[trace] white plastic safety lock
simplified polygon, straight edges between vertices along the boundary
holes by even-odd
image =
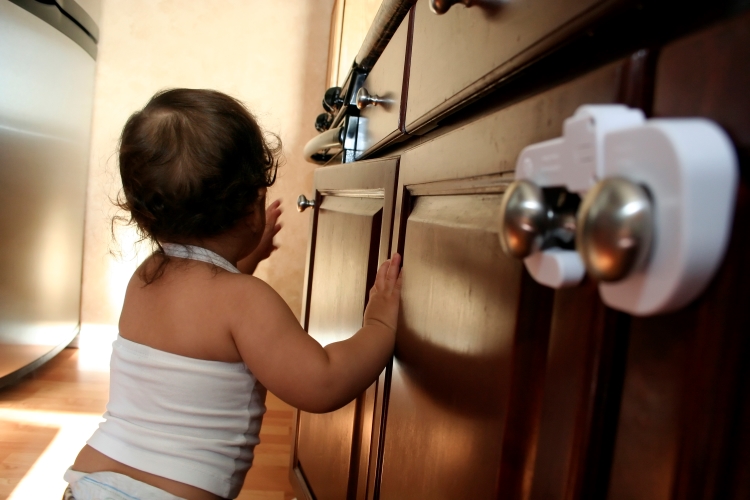
[[[703,119],[646,119],[641,111],[620,105],[584,105],[564,123],[562,137],[528,146],[521,152],[516,165],[516,180],[504,197],[501,216],[501,243],[508,254],[522,258],[530,274],[539,283],[556,288],[578,285],[588,270],[595,279],[601,280],[599,288],[602,299],[610,307],[640,316],[669,312],[687,304],[701,293],[719,266],[729,239],[738,179],[737,159],[732,143],[723,130],[713,122]],[[544,199],[552,187],[580,196],[585,202],[572,214],[555,215]],[[575,249],[552,246],[542,235],[554,217],[557,234],[576,233]],[[615,253],[593,252],[608,236],[612,242],[609,248]],[[630,258],[625,266],[613,266],[607,259],[621,259],[623,255]],[[606,208],[618,199],[617,220]]]

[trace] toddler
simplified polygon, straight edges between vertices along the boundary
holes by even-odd
[[[212,500],[237,497],[251,465],[263,415],[266,388],[291,405],[308,412],[329,412],[350,402],[377,378],[393,352],[401,286],[398,253],[379,268],[364,315],[363,327],[348,340],[322,347],[300,327],[292,311],[271,287],[251,275],[257,264],[271,254],[281,209],[278,200],[265,208],[266,190],[275,180],[279,147],[270,145],[252,115],[235,98],[210,90],[175,89],[157,93],[143,109],[129,117],[120,140],[119,161],[123,192],[120,202],[143,237],[153,240],[157,250],[138,268],[128,284],[111,361],[110,397],[104,419],[64,476],[69,485],[65,498],[89,499]]]

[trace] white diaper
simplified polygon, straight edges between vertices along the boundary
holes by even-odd
[[[69,484],[75,500],[185,500],[167,492],[119,473],[109,472],[84,473],[69,469],[65,473],[64,478]]]

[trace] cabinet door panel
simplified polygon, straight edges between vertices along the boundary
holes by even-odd
[[[750,185],[747,174],[750,163],[750,20],[750,13],[746,13],[674,42],[661,50],[657,66],[654,99],[654,114],[659,117],[703,117],[714,120],[726,130],[734,141],[740,160],[740,183],[729,248],[719,271],[705,292],[689,306],[672,314],[633,320],[608,498],[658,500],[733,498],[748,498],[750,494],[750,362],[750,307],[750,236]]]
[[[521,267],[519,262],[503,257],[495,227],[501,196],[496,195],[419,197],[407,222],[404,252],[404,282],[401,319],[391,385],[381,491],[381,499],[414,498],[489,498],[495,487],[507,406]]]
[[[324,197],[318,216],[317,243],[310,309],[309,334],[323,345],[347,339],[361,327],[363,311],[366,299],[368,274],[377,266],[377,252],[384,199],[342,198]],[[312,414],[301,412],[299,416],[298,455],[299,465],[317,499],[344,499],[347,494],[356,426],[357,400],[340,409],[326,414]]]
[[[398,159],[385,159],[316,169],[314,198],[317,206],[312,213],[302,322],[309,334],[322,345],[347,339],[361,327],[364,308],[378,265],[388,258]],[[370,441],[379,439],[382,407],[383,384],[379,380],[354,401],[340,409],[326,414],[297,413],[294,428],[295,438],[290,469],[290,480],[299,500],[324,500],[365,499],[371,472],[371,451],[377,459],[378,446],[371,450]]]
[[[544,389],[530,500],[560,500],[576,498],[600,498],[605,494],[622,383],[623,364],[627,347],[627,331],[630,316],[607,308],[599,297],[597,283],[586,279],[580,286],[556,291],[545,371]]]

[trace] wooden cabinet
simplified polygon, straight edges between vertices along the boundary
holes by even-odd
[[[382,158],[317,169],[316,179],[317,206],[311,244],[306,327],[322,343],[350,335],[359,327],[369,276],[377,262],[396,250],[404,255],[402,307],[393,362],[364,396],[337,412],[324,416],[299,415],[293,479],[299,499],[640,499],[747,498],[750,493],[750,269],[750,199],[747,175],[750,141],[750,12],[739,9],[723,20],[652,49],[619,55],[580,74],[550,74],[548,84],[533,70],[525,85],[522,77],[441,122],[436,129],[375,152]],[[498,240],[500,199],[514,176],[516,159],[524,146],[561,135],[562,123],[580,104],[623,103],[657,117],[701,116],[717,121],[732,137],[740,159],[741,180],[730,246],[719,272],[706,291],[682,311],[640,319],[604,306],[595,283],[587,278],[577,287],[555,290],[537,284],[519,262],[503,254]],[[419,103],[412,93],[416,66],[435,62],[416,51],[419,15],[431,15],[421,1],[416,5],[407,112]],[[551,31],[540,28],[523,30],[524,37]],[[465,16],[473,10],[458,5],[450,11]]]

